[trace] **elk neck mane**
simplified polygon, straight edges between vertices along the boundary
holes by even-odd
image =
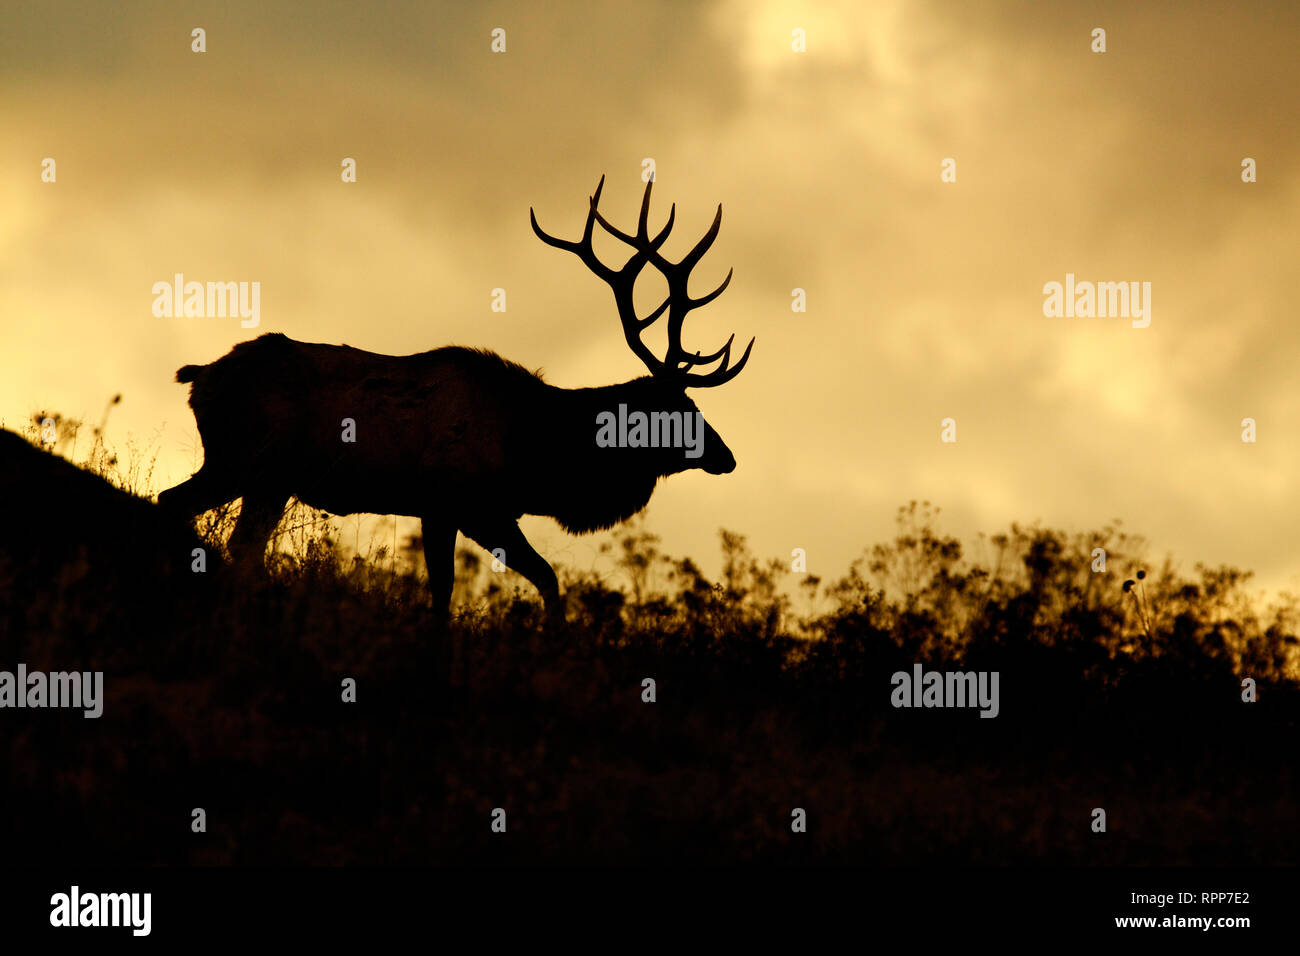
[[[481,378],[506,394],[510,403],[529,409],[532,424],[526,453],[533,479],[544,491],[545,506],[534,512],[551,516],[569,533],[581,534],[608,529],[633,516],[647,505],[659,480],[682,469],[679,450],[657,455],[642,449],[629,451],[598,448],[595,441],[597,413],[616,410],[620,402],[653,407],[658,386],[651,375],[620,383],[589,387],[567,388],[545,382],[541,370],[532,371],[488,349],[448,346],[436,351],[446,358],[453,355],[482,370]]]
[[[621,402],[636,407],[654,408],[655,383],[650,376],[643,377],[611,385],[568,389],[550,386],[562,417],[571,424],[563,430],[568,439],[565,456],[572,467],[568,472],[571,481],[554,483],[549,489],[553,505],[547,512],[571,533],[587,533],[611,528],[641,511],[649,501],[660,479],[684,470],[680,449],[623,449],[601,448],[595,443],[598,413],[616,411]]]

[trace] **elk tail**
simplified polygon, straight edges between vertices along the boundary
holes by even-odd
[[[198,375],[206,366],[194,365],[185,365],[176,372],[175,381],[178,383],[191,383],[195,381]]]

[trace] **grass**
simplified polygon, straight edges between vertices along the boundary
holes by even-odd
[[[10,711],[0,787],[9,805],[1,832],[9,851],[91,862],[234,864],[293,863],[792,862],[1062,864],[1300,863],[1296,826],[1297,603],[1290,595],[1257,612],[1238,569],[1198,567],[1192,579],[1142,561],[1144,544],[1115,525],[1082,535],[1022,525],[981,541],[974,556],[937,530],[939,511],[922,502],[900,508],[896,538],[872,547],[838,580],[823,582],[754,556],[742,535],[721,531],[722,575],[710,581],[691,560],[668,557],[642,522],[624,526],[610,550],[623,581],[563,569],[569,624],[547,634],[532,591],[470,551],[457,554],[456,615],[445,629],[430,617],[415,541],[360,557],[341,546],[337,525],[307,508],[289,514],[265,574],[188,573],[188,545],[158,545],[142,530],[131,558],[96,558],[94,522],[145,505],[122,489],[77,517],[60,536],[0,552],[0,668],[103,669],[108,699],[99,721],[63,712]],[[986,721],[972,711],[893,709],[890,676],[920,661],[928,668],[998,670],[1002,713]],[[194,534],[218,558],[235,510],[204,515]],[[62,501],[82,500],[105,479],[83,472],[66,477]],[[35,452],[5,463],[11,473],[48,464]],[[490,832],[493,809],[507,810],[508,837]],[[808,833],[791,833],[791,810],[807,810]],[[1089,828],[1096,807],[1107,809],[1107,833]],[[1258,702],[1242,702],[1244,677],[1257,681]],[[138,491],[146,468],[113,482]],[[195,807],[206,810],[207,832],[190,830]],[[342,702],[344,680],[356,680],[356,703]],[[654,679],[656,702],[643,701],[645,679]],[[1095,570],[1095,548],[1105,549],[1107,571]]]

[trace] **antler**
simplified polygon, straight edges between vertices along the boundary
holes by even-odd
[[[716,239],[721,224],[721,204],[710,228],[702,239],[678,262],[672,264],[659,251],[675,221],[675,203],[663,229],[652,238],[648,232],[648,212],[653,180],[647,182],[641,206],[636,235],[629,235],[611,225],[598,211],[598,204],[605,179],[604,175],[592,196],[582,238],[576,241],[563,240],[549,235],[541,229],[531,208],[530,217],[534,232],[547,244],[575,253],[588,268],[612,288],[627,343],[653,375],[681,382],[684,387],[702,388],[722,385],[736,376],[747,363],[754,343],[752,338],[738,364],[730,365],[734,333],[720,350],[708,355],[686,353],[681,343],[683,321],[689,312],[711,302],[727,288],[732,277],[732,269],[719,287],[701,298],[690,298],[687,288],[690,272]],[[646,318],[638,318],[633,305],[633,289],[640,272],[649,263],[664,275],[669,289],[668,297]],[[634,253],[619,270],[611,269],[597,258],[592,248],[594,225],[598,221],[607,232],[634,248]],[[656,357],[641,339],[641,333],[668,310],[668,351],[663,361]],[[699,374],[689,371],[696,366],[705,365],[721,359],[721,365],[707,373]]]

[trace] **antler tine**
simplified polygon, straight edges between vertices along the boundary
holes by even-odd
[[[697,365],[706,365],[725,357],[729,358],[730,350],[735,338],[734,332],[719,350],[706,356],[697,351],[694,355],[688,355],[679,361],[680,370],[685,371]]]
[[[643,266],[651,257],[662,246],[671,230],[675,219],[675,203],[671,206],[668,219],[664,226],[654,238],[648,237],[647,219],[648,205],[644,200],[636,237],[629,235],[607,221],[593,205],[592,210],[596,221],[612,235],[636,249],[638,254],[630,261],[639,261]],[[648,200],[649,189],[645,195]]]
[[[688,387],[710,387],[723,384],[736,376],[748,360],[754,341],[750,342],[737,366],[729,366],[734,334],[722,348],[706,356],[698,352],[688,353],[682,345],[682,332],[684,321],[688,313],[713,301],[728,287],[734,275],[734,269],[730,269],[720,285],[706,295],[696,298],[689,296],[688,284],[691,271],[712,245],[720,231],[722,208],[720,203],[709,229],[688,253],[676,263],[669,262],[656,251],[652,253],[651,261],[665,276],[669,285],[669,301],[671,305],[667,332],[668,352],[665,362]],[[708,364],[722,358],[722,364],[711,372],[699,374],[689,372],[695,366]]]
[[[536,235],[544,242],[549,245],[570,251],[576,251],[577,243],[567,241],[559,239],[544,232],[539,225],[535,215],[534,209],[530,206],[530,219],[532,227]]]
[[[546,244],[575,253],[589,269],[609,285],[613,291],[625,338],[629,346],[653,375],[663,375],[666,370],[664,365],[640,339],[640,332],[661,314],[666,305],[658,310],[646,321],[636,317],[633,301],[633,291],[635,280],[653,252],[666,237],[672,218],[665,230],[652,241],[647,238],[647,227],[649,187],[644,198],[639,226],[640,238],[628,236],[610,225],[599,212],[598,205],[605,180],[603,174],[595,191],[589,198],[588,210],[581,239],[574,241],[560,239],[543,232],[531,207],[530,216],[533,230]],[[596,255],[593,248],[594,227],[597,222],[614,235],[633,246],[637,251],[622,268],[616,270],[604,264]]]
[[[530,206],[530,221],[534,232],[546,244],[574,253],[596,274],[609,283],[617,273],[602,262],[595,256],[592,246],[594,227],[594,210],[603,189],[605,178],[603,174],[594,193],[590,200],[590,208],[584,227],[582,238],[576,241],[565,240],[551,235],[542,230],[536,218],[535,211]]]
[[[589,199],[590,205],[588,215],[584,225],[584,229],[582,242],[590,248],[594,230],[595,211],[597,207],[602,192],[605,180],[605,176],[603,173],[593,194]]]
[[[654,179],[652,176],[646,183],[646,187],[643,196],[638,222],[637,238],[643,241],[648,239],[648,216],[649,206]]]
[[[699,375],[684,374],[695,364],[704,364],[711,360],[710,357],[703,357],[696,355],[682,371],[688,387],[713,387],[722,385],[736,377],[748,362],[756,339],[752,337],[741,358],[734,366],[730,366],[730,350],[734,337],[734,333],[720,353],[715,353],[712,358],[723,357],[722,365],[712,371]]]
[[[638,320],[642,327],[647,327],[655,321],[670,307],[672,301],[671,296],[663,301],[654,311],[644,319]]]
[[[719,233],[722,215],[722,207],[719,203],[715,217],[709,229],[699,242],[675,265],[679,268],[684,268],[688,273],[711,246]]]
[[[644,246],[646,252],[654,253],[663,245],[675,222],[675,203],[670,204],[670,211],[665,224],[652,240],[648,236],[648,215],[651,192],[655,181],[652,177],[647,182],[642,201],[638,224],[638,230],[635,245],[641,250]],[[626,241],[631,241],[629,237],[612,228],[602,217],[601,224]]]
[[[720,285],[710,293],[700,298],[696,298],[690,299],[690,305],[691,309],[702,307],[715,299],[728,287],[734,273],[734,269],[729,269],[728,273]]]
[[[654,257],[667,238],[675,222],[675,203],[670,206],[670,211],[664,226],[652,239],[648,235],[648,201],[653,180],[649,180],[644,194],[638,226],[638,235],[634,237],[629,236],[609,223],[597,210],[595,214],[597,220],[611,234],[636,248],[638,252],[623,266],[623,271],[631,271],[634,276],[639,274],[642,268]],[[643,319],[634,319],[641,330],[650,326],[672,305],[673,296],[670,290],[669,296],[651,313]]]
[[[533,230],[545,243],[577,254],[590,269],[612,287],[627,344],[654,375],[673,379],[685,387],[710,387],[728,382],[742,370],[751,355],[753,338],[736,366],[729,365],[734,333],[722,348],[707,356],[687,353],[682,346],[682,327],[686,314],[713,301],[728,287],[735,271],[729,270],[721,284],[709,294],[693,299],[688,292],[690,272],[714,242],[720,230],[722,208],[720,203],[708,231],[682,259],[673,264],[659,253],[675,222],[675,203],[671,207],[665,226],[652,238],[649,234],[648,217],[654,179],[647,180],[634,236],[614,227],[597,209],[605,180],[603,175],[590,200],[581,240],[561,240],[542,231],[531,208],[530,215]],[[636,279],[647,264],[651,264],[666,277],[669,296],[646,318],[637,317],[633,303],[633,291]],[[595,223],[616,238],[633,247],[634,253],[621,268],[614,270],[596,258],[592,244]],[[660,361],[640,339],[641,332],[668,311],[668,355]],[[705,374],[691,373],[691,369],[721,359],[721,366]]]

